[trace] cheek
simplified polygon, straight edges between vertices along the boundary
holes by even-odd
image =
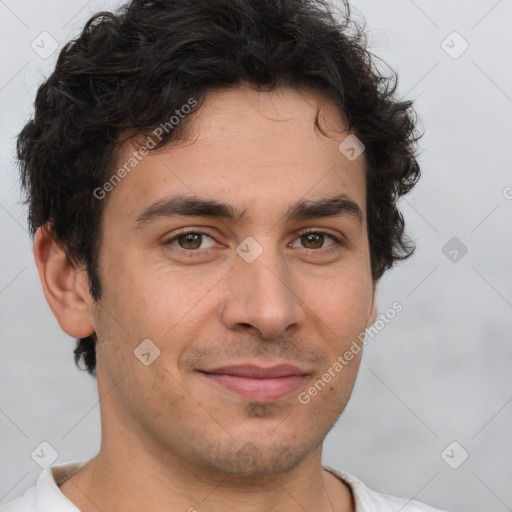
[[[342,339],[355,335],[366,327],[371,310],[373,295],[373,287],[370,279],[354,271],[351,276],[341,272],[336,275],[333,275],[314,286],[309,285],[305,290],[309,289],[308,298],[305,302],[315,315],[331,329],[331,334]]]
[[[221,280],[224,273],[213,270],[199,274],[197,268],[180,269],[165,262],[138,262],[133,259],[113,268],[109,280],[109,288],[105,296],[105,305],[118,322],[108,320],[123,336],[125,332],[119,325],[130,331],[133,347],[148,337],[164,352],[165,360],[172,354],[169,360],[175,359],[189,341],[195,338],[205,320],[205,310],[213,297],[215,284]]]

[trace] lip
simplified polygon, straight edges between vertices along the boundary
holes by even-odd
[[[247,400],[261,402],[274,402],[282,399],[301,388],[308,376],[308,373],[292,365],[283,364],[270,367],[263,367],[255,365],[232,365],[199,372],[211,382]]]

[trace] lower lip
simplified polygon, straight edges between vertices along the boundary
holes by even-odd
[[[307,377],[294,375],[275,378],[262,379],[222,374],[202,373],[205,377],[227,390],[232,392],[248,400],[262,402],[271,402],[279,400],[299,390],[304,383]]]

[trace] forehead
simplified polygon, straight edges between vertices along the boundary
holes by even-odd
[[[280,215],[299,198],[305,200],[344,194],[356,202],[364,213],[365,206],[365,165],[364,154],[351,162],[337,147],[348,135],[345,120],[334,102],[326,95],[318,91],[300,92],[286,87],[269,92],[258,92],[243,86],[211,92],[199,110],[193,114],[187,125],[185,139],[171,143],[157,151],[150,151],[109,191],[105,213],[132,223],[147,206],[169,195],[180,195],[213,198],[245,210],[247,219],[261,218],[264,212],[274,211]],[[114,169],[121,169],[139,151],[140,146],[128,140],[121,149]],[[316,117],[326,136],[314,129]]]

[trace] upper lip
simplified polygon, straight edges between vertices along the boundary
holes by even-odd
[[[243,365],[234,365],[221,367],[210,370],[202,370],[203,373],[214,374],[218,374],[238,376],[250,378],[263,379],[277,378],[291,376],[304,376],[308,373],[290,364],[282,364],[269,367],[262,367],[255,365],[245,364]]]

